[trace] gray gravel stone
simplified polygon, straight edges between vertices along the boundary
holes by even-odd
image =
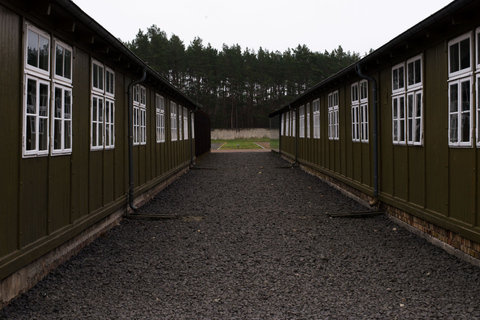
[[[480,319],[480,269],[458,259],[408,232],[383,216],[360,218],[330,218],[326,213],[362,212],[367,209],[316,178],[297,169],[280,169],[286,162],[269,153],[220,153],[211,155],[197,166],[217,170],[191,170],[139,210],[143,213],[178,215],[178,219],[156,220],[126,220],[90,245],[0,312],[0,319],[449,319]]]

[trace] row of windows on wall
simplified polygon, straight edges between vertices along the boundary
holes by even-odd
[[[448,143],[450,147],[472,147],[476,134],[476,145],[480,147],[480,27],[474,32],[470,32],[449,41],[448,46]],[[417,55],[392,67],[392,144],[422,146],[424,138],[423,95],[423,55]],[[368,82],[363,80],[351,85],[351,101],[352,141],[368,142]],[[332,140],[339,140],[338,90],[328,94],[328,137]],[[299,134],[300,138],[305,138],[305,113],[306,121],[307,138],[310,138],[310,120],[311,106],[308,102],[307,105],[299,107]],[[282,115],[281,126],[281,135],[290,136],[295,136],[295,111],[292,110]],[[314,139],[320,138],[319,99],[313,101],[314,127]],[[473,92],[476,91],[476,114],[474,111]]]
[[[24,116],[23,135],[23,157],[39,156],[51,154],[56,155],[70,154],[72,150],[72,90],[73,86],[72,77],[73,52],[72,47],[52,37],[47,33],[26,22],[25,65]],[[90,143],[92,150],[111,149],[115,147],[115,72],[97,60],[91,60],[91,120]],[[146,144],[147,135],[146,126],[146,88],[140,85],[135,85],[133,95],[133,121],[134,145]],[[171,102],[171,141],[188,140],[188,109]],[[165,142],[165,105],[164,98],[156,94],[156,139],[158,143]],[[191,130],[193,139],[194,118],[192,113],[191,120]]]

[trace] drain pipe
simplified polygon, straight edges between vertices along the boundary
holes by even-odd
[[[377,83],[375,79],[366,75],[362,73],[361,68],[357,63],[356,68],[357,73],[361,78],[372,82],[373,86],[372,91],[374,100],[373,103],[373,149],[374,179],[374,198],[369,202],[370,206],[375,206],[378,202],[378,121],[377,110],[378,106],[377,93]]]
[[[193,131],[195,126],[192,127],[190,131],[190,141],[191,157],[190,166],[193,167],[195,165],[193,161],[194,156],[193,153]],[[190,119],[193,115],[199,108],[198,106],[197,106],[196,105],[195,110],[191,111],[190,112]]]
[[[296,165],[298,165],[298,137],[296,121],[297,121],[297,117],[296,110],[298,109],[293,109],[293,110],[295,113],[295,122],[292,121],[292,126],[295,125],[295,131],[293,132],[295,135],[295,161],[292,165],[293,168]],[[292,110],[291,104],[289,107],[289,110]]]
[[[142,82],[146,79],[146,67],[143,71],[143,74],[142,78],[133,81],[129,83],[127,92],[128,96],[128,128],[129,144],[128,148],[129,154],[129,192],[128,196],[129,204],[130,208],[135,211],[138,209],[133,203],[134,199],[133,192],[134,187],[133,172],[133,120],[132,122],[133,116],[133,95],[132,91],[134,86]]]

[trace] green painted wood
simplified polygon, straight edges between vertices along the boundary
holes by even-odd
[[[0,5],[0,43],[9,45],[0,46],[0,85],[0,104],[2,111],[2,117],[0,117],[0,138],[0,164],[0,189],[2,193],[3,202],[0,212],[0,258],[16,250],[19,245],[18,241],[19,187],[19,163],[22,151],[20,133],[22,129],[22,103],[20,99],[21,94],[22,80],[18,71],[21,66],[21,21],[20,17],[4,7]]]

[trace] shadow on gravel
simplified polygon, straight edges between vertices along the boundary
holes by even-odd
[[[271,153],[212,153],[199,164],[199,168],[215,168],[219,170],[192,170],[178,179],[138,211],[139,215],[172,215],[172,219],[127,219],[88,246],[76,256],[56,269],[33,288],[0,312],[1,319],[283,319],[480,319],[480,269],[458,259],[403,229],[381,214],[362,219],[350,219],[344,213],[364,214],[369,210],[317,178],[300,170],[277,170],[290,164]]]

